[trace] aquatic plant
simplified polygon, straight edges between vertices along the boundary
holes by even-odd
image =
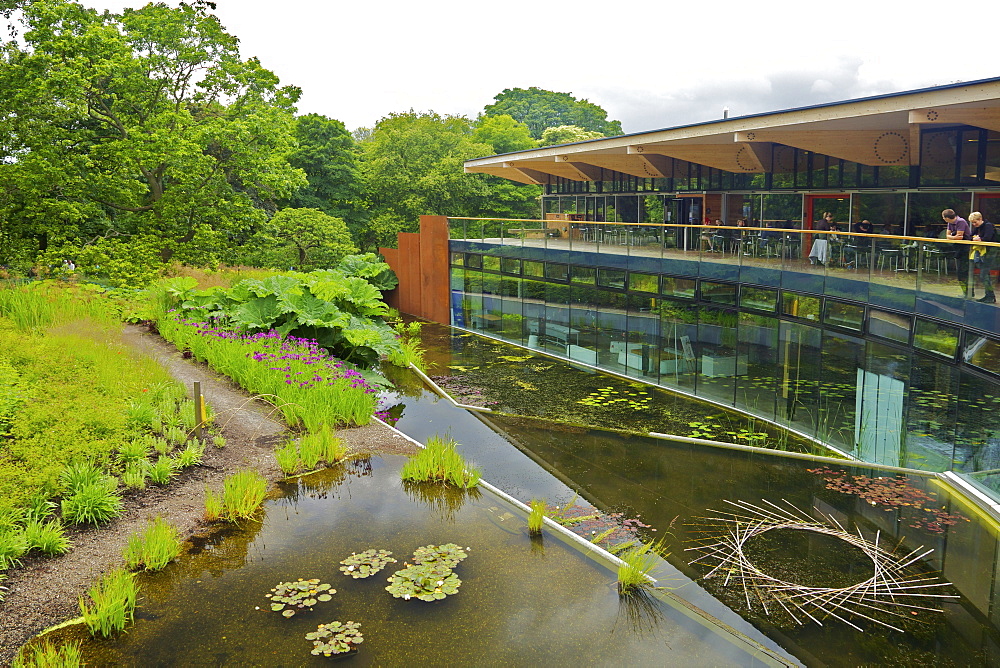
[[[412,560],[417,564],[424,565],[440,565],[450,569],[455,567],[462,561],[467,558],[470,548],[463,548],[453,543],[439,545],[429,545],[418,548],[414,552]]]
[[[627,596],[639,589],[648,589],[653,587],[654,583],[651,578],[651,574],[660,561],[663,550],[663,543],[662,539],[656,542],[642,543],[623,551],[618,555],[622,562],[618,568],[618,590],[620,595]]]
[[[388,563],[397,563],[396,559],[391,556],[392,552],[385,550],[370,549],[358,554],[354,553],[349,557],[341,561],[340,569],[345,575],[349,575],[356,579],[363,579],[376,574],[385,568]]]
[[[416,598],[426,601],[440,600],[457,593],[461,581],[451,569],[441,564],[430,563],[413,565],[405,564],[405,568],[395,572],[387,581],[391,584],[385,588],[395,597],[405,599]]]
[[[267,492],[267,482],[257,470],[247,469],[235,473],[227,477],[224,481],[222,500],[222,516],[229,521],[233,521],[250,518],[262,504]]]
[[[305,639],[313,641],[313,648],[310,654],[328,656],[350,652],[363,642],[363,638],[360,628],[360,624],[352,621],[344,623],[336,621],[326,624],[317,625],[317,630],[306,634]]]
[[[81,645],[80,641],[75,641],[58,646],[47,640],[41,640],[28,647],[22,648],[12,662],[11,668],[75,668],[84,665],[82,658]]]
[[[282,471],[287,475],[294,474],[299,468],[300,461],[298,447],[294,440],[289,440],[280,448],[275,451],[275,458]]]
[[[79,487],[71,496],[64,497],[61,503],[63,519],[68,522],[81,523],[99,524],[109,521],[123,512],[124,507],[121,497],[116,494],[117,480],[111,477],[104,477],[99,481]]]
[[[132,570],[159,571],[181,554],[182,545],[178,530],[161,517],[157,517],[154,521],[150,523],[141,535],[135,534],[130,535],[126,546],[123,552],[123,557],[128,569]]]
[[[134,574],[120,568],[107,572],[99,582],[92,586],[87,592],[92,603],[87,603],[82,596],[79,600],[80,610],[86,624],[92,635],[110,636],[115,632],[123,630],[127,624],[133,620],[138,592],[138,587]]]
[[[224,510],[222,497],[206,486],[205,493],[205,518],[209,521],[215,521],[221,519]]]
[[[909,483],[905,476],[893,477],[886,476],[872,477],[861,475],[849,475],[846,470],[820,467],[806,471],[822,476],[826,483],[826,488],[840,493],[857,496],[873,506],[882,506],[886,510],[908,510],[908,517],[903,519],[912,528],[921,529],[930,533],[942,534],[960,521],[971,521],[960,513],[949,513],[945,506],[938,507],[939,502],[932,493],[926,492]]]
[[[46,522],[40,519],[31,519],[24,526],[24,537],[28,551],[37,550],[45,554],[55,555],[67,553],[71,545],[71,541],[65,534],[63,526],[58,520],[50,520]]]
[[[576,403],[591,407],[607,407],[621,405],[636,411],[649,410],[653,398],[646,391],[619,390],[609,386],[590,393],[583,399],[577,401]]]
[[[532,499],[529,504],[530,510],[528,518],[528,527],[530,535],[537,535],[541,534],[547,503],[541,499]]]
[[[305,580],[301,578],[295,581],[282,582],[275,586],[265,597],[271,600],[270,609],[276,612],[280,611],[284,617],[289,618],[295,615],[297,611],[307,608],[311,610],[317,603],[329,601],[336,592],[329,583],[320,583],[319,579],[313,579]]]
[[[403,480],[447,483],[464,488],[476,487],[482,474],[478,468],[469,466],[457,451],[455,441],[434,436],[428,439],[427,446],[409,459],[401,468],[400,475]]]

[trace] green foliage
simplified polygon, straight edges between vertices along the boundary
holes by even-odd
[[[118,457],[120,462],[127,467],[132,464],[145,460],[149,453],[150,449],[150,441],[145,437],[139,437],[131,440],[125,443],[119,448]]]
[[[341,561],[340,569],[345,575],[349,575],[355,579],[364,579],[376,574],[385,568],[388,563],[398,563],[392,556],[392,551],[371,549],[358,554],[354,553],[349,557]]]
[[[134,574],[122,569],[115,569],[105,574],[102,579],[88,590],[89,604],[82,596],[78,601],[84,621],[92,635],[110,637],[113,633],[122,631],[134,618],[138,589]]]
[[[176,460],[166,455],[160,455],[155,463],[149,465],[146,472],[149,480],[156,484],[163,485],[167,484],[178,472],[178,464]]]
[[[71,496],[83,488],[101,483],[106,477],[102,469],[91,461],[78,461],[68,464],[59,477],[62,488],[67,496]]]
[[[532,499],[529,504],[530,510],[528,518],[528,525],[529,533],[533,535],[537,535],[541,534],[547,503],[542,499]]]
[[[77,668],[84,665],[80,648],[81,642],[77,641],[58,646],[44,639],[21,649],[11,665],[11,668]]]
[[[296,581],[279,583],[264,596],[271,601],[270,610],[275,611],[281,611],[284,617],[289,618],[306,607],[311,611],[318,602],[330,601],[336,592],[329,583],[322,583],[317,579],[304,580],[300,578]]]
[[[484,107],[484,115],[488,117],[506,115],[527,126],[533,138],[540,139],[546,128],[569,125],[577,126],[585,130],[598,132],[605,136],[614,136],[623,134],[620,121],[608,121],[606,110],[586,100],[579,100],[569,93],[561,93],[533,87],[528,89],[518,88],[506,89],[494,97],[495,102]]]
[[[210,489],[206,487],[205,494],[205,518],[209,521],[215,521],[222,518],[224,510],[223,502],[221,496]]]
[[[531,135],[531,131],[525,124],[518,121],[506,114],[486,116],[479,119],[473,132],[473,138],[477,143],[490,145],[494,154],[501,154],[530,149],[538,146],[538,142]]]
[[[123,552],[126,567],[130,570],[158,571],[175,559],[182,552],[182,544],[178,530],[162,518],[158,517],[149,524],[141,535],[133,534],[129,536],[128,543]]]
[[[642,543],[624,550],[617,556],[624,562],[618,566],[618,589],[620,595],[630,595],[638,589],[647,589],[652,588],[651,574],[659,563],[663,554],[663,540],[647,543]]]
[[[453,568],[468,557],[467,551],[456,544],[451,543],[440,545],[429,545],[418,548],[414,553],[412,559],[414,563],[422,565],[429,565],[442,566],[446,568]]]
[[[20,565],[20,558],[28,550],[28,546],[24,532],[21,528],[7,527],[0,529],[0,570],[6,570]]]
[[[388,580],[390,584],[385,589],[391,593],[394,597],[408,600],[413,597],[426,601],[440,600],[458,592],[461,581],[451,569],[440,564],[426,564],[422,565],[411,565],[394,573]]]
[[[606,136],[599,132],[586,130],[578,126],[572,125],[562,125],[560,126],[546,128],[539,141],[540,146],[549,146],[553,145],[585,141],[600,138]]]
[[[121,514],[124,508],[121,497],[116,493],[118,481],[110,477],[106,477],[97,482],[86,484],[79,487],[70,495],[63,498],[61,506],[64,520],[68,522],[83,524],[100,524],[105,523]]]
[[[129,489],[144,489],[146,486],[146,481],[149,475],[150,463],[145,459],[126,464],[121,476],[122,483]]]
[[[327,624],[319,624],[317,630],[306,634],[305,639],[313,641],[312,655],[322,655],[328,657],[338,654],[343,654],[351,651],[364,641],[360,629],[360,624],[352,621],[344,623],[334,621]]]
[[[450,439],[446,440],[436,436],[430,438],[425,448],[411,457],[401,469],[400,474],[402,479],[417,482],[437,482],[450,484],[462,488],[476,487],[481,476],[480,470],[475,467],[470,467],[456,449],[456,443]]]
[[[251,518],[262,504],[267,492],[267,482],[259,472],[251,469],[240,471],[229,476],[224,481],[224,487],[221,501],[222,505],[221,517],[231,522]]]
[[[307,114],[295,118],[294,132],[297,146],[288,157],[290,165],[305,172],[308,183],[290,198],[278,203],[282,206],[319,209],[332,216],[344,218],[352,230],[363,221],[359,209],[361,195],[357,172],[358,151],[353,138],[342,122],[316,114]]]
[[[279,211],[265,224],[249,242],[249,246],[253,249],[246,258],[251,264],[276,268],[286,268],[292,265],[301,270],[333,267],[344,257],[358,252],[344,219],[331,216],[317,208],[287,208]]]
[[[293,440],[289,440],[280,448],[275,451],[275,457],[278,464],[282,471],[287,475],[291,475],[297,472],[299,468],[300,461],[297,443]]]
[[[203,459],[205,448],[205,444],[195,438],[194,440],[188,442],[184,449],[178,454],[175,460],[177,468],[182,469],[200,465]]]
[[[4,98],[3,146],[19,158],[0,165],[0,190],[7,192],[0,214],[14,243],[0,246],[0,262],[9,252],[30,255],[32,248],[79,249],[81,270],[97,273],[118,284],[142,284],[171,257],[201,263],[211,260],[228,235],[264,219],[263,206],[305,184],[305,176],[286,161],[294,146],[292,106],[301,91],[292,87],[279,88],[278,79],[255,59],[241,60],[237,41],[198,3],[184,3],[175,8],[158,2],[117,14],[93,10],[65,0],[41,0],[24,5],[21,42],[7,42],[0,61],[0,88],[8,92]]]
[[[28,550],[36,550],[48,555],[57,555],[66,553],[71,545],[70,539],[65,535],[63,525],[57,520],[52,520],[45,522],[39,519],[33,519],[26,523],[24,529],[24,536],[26,544]]]

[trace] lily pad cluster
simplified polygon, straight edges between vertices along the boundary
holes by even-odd
[[[317,630],[306,634],[305,639],[313,641],[313,648],[310,654],[328,656],[347,653],[363,642],[363,636],[360,630],[360,623],[350,621],[343,623],[339,621],[334,621],[329,623],[318,625]]]
[[[398,563],[392,556],[392,551],[371,549],[358,554],[354,553],[349,557],[341,561],[340,570],[345,574],[357,579],[367,578],[383,570],[388,563]]]
[[[281,582],[265,596],[271,600],[271,611],[281,611],[284,617],[293,617],[297,611],[307,608],[311,610],[317,603],[329,601],[336,592],[330,584],[322,583],[317,579],[306,580],[301,578],[293,582]]]
[[[454,543],[440,545],[429,545],[417,549],[413,556],[414,564],[405,563],[404,568],[394,573],[388,580],[390,584],[386,588],[394,597],[406,600],[413,598],[426,601],[440,600],[458,592],[461,581],[452,569],[468,556],[469,548],[462,548]]]

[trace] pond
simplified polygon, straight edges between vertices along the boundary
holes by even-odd
[[[403,457],[369,459],[283,485],[280,495],[266,503],[262,520],[199,540],[187,554],[160,573],[142,578],[142,595],[135,625],[114,640],[86,640],[83,656],[88,665],[188,665],[291,666],[324,664],[326,659],[310,656],[311,642],[304,637],[320,623],[358,621],[365,639],[350,662],[357,665],[524,665],[580,663],[591,665],[663,665],[664,661],[681,665],[778,665],[769,654],[663,596],[621,601],[612,569],[582,553],[578,545],[550,531],[534,541],[527,534],[524,515],[511,503],[487,490],[458,496],[403,484],[397,473]],[[468,557],[454,569],[462,581],[458,593],[436,602],[395,599],[385,590],[387,577],[420,546],[453,542],[468,549]],[[276,583],[317,577],[337,590],[331,600],[287,619],[269,610],[266,595]],[[390,549],[401,562],[368,579],[351,579],[338,571],[340,559],[370,548]],[[86,636],[80,626],[53,632],[59,640]]]
[[[579,493],[578,504],[642,519],[649,527],[647,538],[665,537],[674,571],[669,578],[674,592],[749,635],[740,624],[749,624],[808,665],[991,665],[1000,662],[1000,637],[995,616],[998,611],[998,533],[995,524],[930,476],[890,472],[869,466],[810,462],[774,454],[718,448],[525,417],[496,414],[476,415],[452,406],[415,381],[404,382],[396,399],[397,428],[422,441],[435,433],[448,433],[457,440],[464,455],[483,467],[484,475],[523,500],[538,496],[562,503]],[[914,565],[915,572],[954,584],[940,592],[960,597],[929,606],[941,612],[918,611],[896,631],[862,622],[863,633],[835,619],[800,624],[780,611],[767,613],[754,600],[748,605],[742,589],[722,585],[723,578],[701,579],[710,569],[692,562],[698,554],[690,549],[710,525],[704,518],[732,508],[728,502],[789,504],[814,518],[833,518],[849,532],[862,534],[902,553],[931,551]],[[812,586],[843,586],[867,579],[872,564],[837,539],[800,532],[763,536],[748,545],[748,553],[775,574]],[[479,365],[469,363],[470,337],[459,331],[424,339],[437,375],[445,367],[460,385],[465,370]],[[537,383],[538,403],[556,402],[565,390]],[[521,348],[494,348],[493,356],[527,356]],[[741,620],[734,622],[705,599],[709,597]],[[591,387],[606,387],[610,378],[592,374]],[[689,406],[691,412],[716,410]]]

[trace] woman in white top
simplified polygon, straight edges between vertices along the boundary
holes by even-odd
[[[813,264],[825,265],[828,261],[829,253],[829,243],[825,234],[818,234],[814,240],[809,255],[810,263]],[[833,216],[832,212],[824,212],[822,220],[818,222],[814,229],[818,231],[829,231],[834,227]]]

